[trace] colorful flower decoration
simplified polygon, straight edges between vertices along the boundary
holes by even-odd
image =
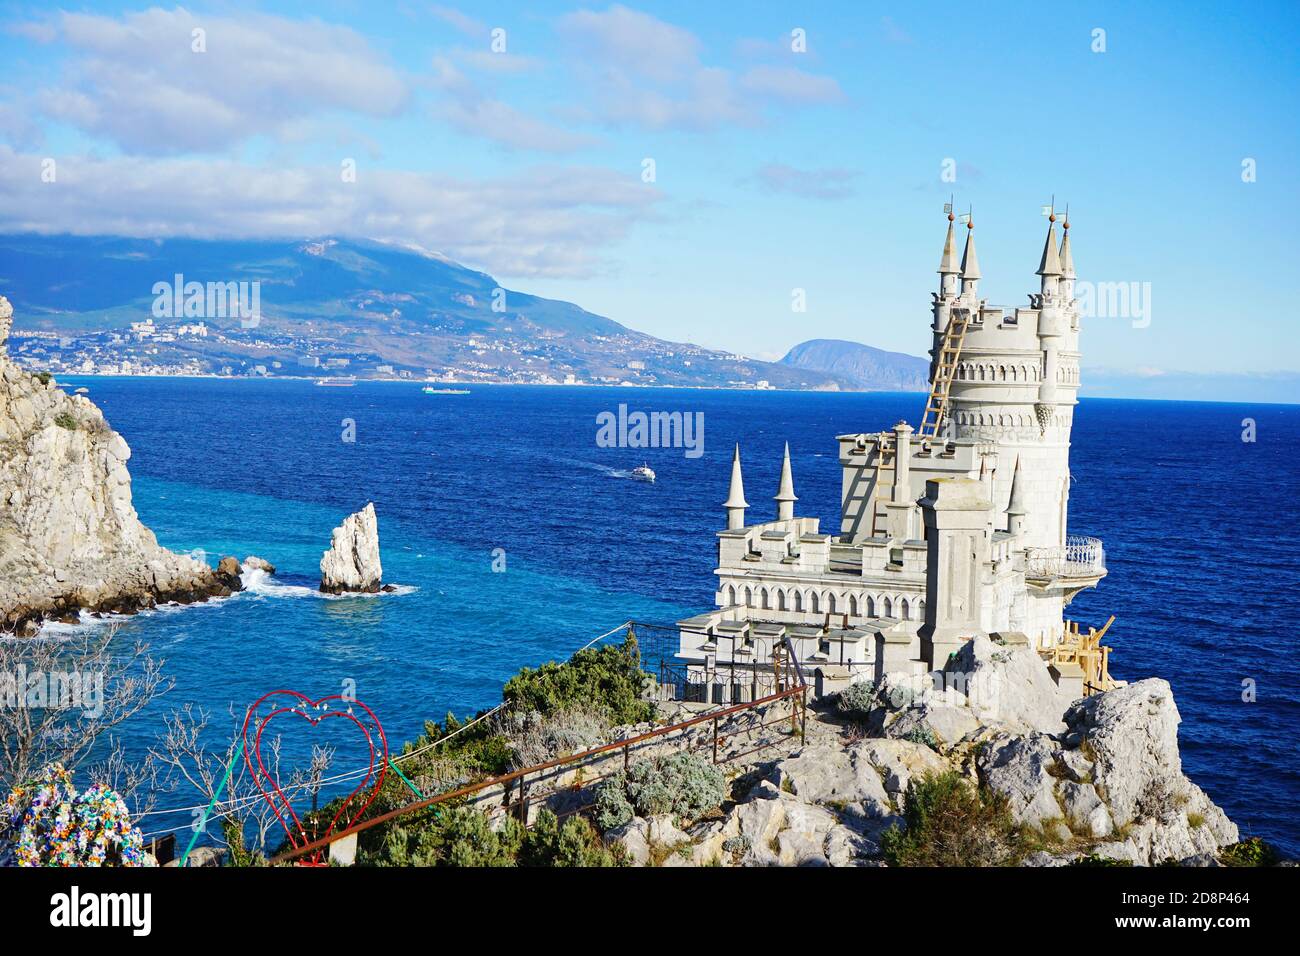
[[[78,795],[69,772],[59,763],[46,766],[35,781],[14,788],[6,800],[3,820],[11,835],[17,834],[16,857],[20,866],[113,866],[139,867],[155,865],[153,858],[145,852],[141,832],[131,825],[129,812],[116,792],[98,783]]]

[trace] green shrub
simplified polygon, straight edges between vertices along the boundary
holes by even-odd
[[[68,430],[76,430],[78,426],[77,419],[67,412],[61,412],[55,416],[54,423],[58,426]]]
[[[836,700],[836,709],[838,714],[847,719],[856,720],[865,720],[876,705],[875,696],[875,686],[872,681],[866,680],[851,684],[838,694]]]
[[[512,817],[503,818],[494,830],[487,815],[472,807],[463,806],[446,809],[416,826],[395,825],[388,831],[382,844],[374,851],[362,851],[358,862],[364,865],[389,866],[499,867],[607,867],[624,865],[622,850],[606,848],[591,824],[581,817],[569,817],[562,825],[550,810],[540,811],[533,830],[526,830]]]
[[[882,852],[891,866],[994,866],[1015,864],[1024,853],[1023,839],[1011,816],[1005,797],[986,788],[976,788],[956,772],[929,774],[910,783],[904,802],[905,829],[894,827],[884,832],[881,842]]]
[[[1280,862],[1281,856],[1275,847],[1258,837],[1252,837],[1223,848],[1218,855],[1219,862],[1225,866],[1234,867],[1264,867],[1273,866]]]
[[[940,748],[939,739],[930,727],[916,727],[907,733],[903,739],[914,743],[922,744],[937,752]]]
[[[540,867],[609,867],[626,865],[621,847],[611,848],[605,846],[597,832],[587,820],[579,816],[571,816],[560,824],[555,814],[548,810],[542,810],[533,828],[526,834],[518,860],[519,866]]]
[[[689,752],[679,752],[637,762],[626,771],[615,774],[602,784],[597,794],[596,809],[596,824],[606,830],[625,824],[635,816],[649,817],[664,814],[671,814],[680,819],[689,820],[721,805],[726,796],[725,780],[721,772],[707,760]]]
[[[48,371],[43,371],[39,372],[33,373],[35,378],[43,385],[47,385],[52,379],[52,374]]]
[[[428,866],[503,867],[514,866],[523,840],[523,828],[514,818],[505,818],[497,830],[493,830],[485,814],[471,807],[445,808],[438,814],[415,825],[395,825],[388,831],[378,850],[359,853],[359,863],[380,866]]]
[[[574,707],[591,707],[599,709],[612,724],[633,724],[653,718],[654,706],[645,696],[652,678],[641,669],[639,649],[635,637],[630,635],[620,646],[608,645],[580,650],[566,663],[549,662],[536,669],[525,667],[507,682],[503,691],[503,701],[522,712],[533,711],[546,716]]]

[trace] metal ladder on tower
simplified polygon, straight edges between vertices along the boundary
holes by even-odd
[[[877,450],[877,457],[872,485],[872,496],[869,503],[871,508],[871,523],[870,534],[874,538],[877,528],[877,516],[880,502],[885,499],[882,494],[881,481],[884,471],[893,466],[894,449],[885,433],[881,433]]]
[[[917,433],[919,438],[937,438],[947,411],[950,388],[956,374],[956,370],[969,322],[969,309],[953,309],[941,344],[934,376],[921,425]]]

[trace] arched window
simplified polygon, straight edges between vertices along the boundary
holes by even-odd
[[[875,599],[869,595],[866,600],[866,616],[873,619],[876,615]]]
[[[836,601],[834,593],[829,593],[827,599],[827,611],[832,614],[836,613]]]
[[[819,604],[817,592],[810,592],[810,612],[815,614],[819,612]]]
[[[893,612],[892,601],[888,596],[884,600],[884,617],[889,618],[893,617]]]
[[[852,617],[858,617],[858,601],[856,595],[850,595],[849,600],[849,612]]]
[[[734,585],[728,586],[727,595],[727,600],[728,606],[734,606],[736,603],[736,590]]]
[[[761,603],[762,609],[769,609],[769,593],[767,588],[761,588]]]
[[[784,589],[777,591],[778,610],[782,611],[786,611],[786,593]]]
[[[910,620],[910,609],[908,599],[902,599],[901,604],[901,618],[904,620]]]
[[[745,601],[745,606],[749,607],[753,605],[753,598],[752,589],[747,586],[744,593]]]
[[[803,599],[801,591],[796,590],[794,593],[794,610],[797,612],[803,612]]]

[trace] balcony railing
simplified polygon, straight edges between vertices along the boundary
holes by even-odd
[[[1027,576],[1034,578],[1087,578],[1100,576],[1105,573],[1105,556],[1102,541],[1096,538],[1071,535],[1066,538],[1066,546],[1060,547],[1027,549],[1026,568]]]

